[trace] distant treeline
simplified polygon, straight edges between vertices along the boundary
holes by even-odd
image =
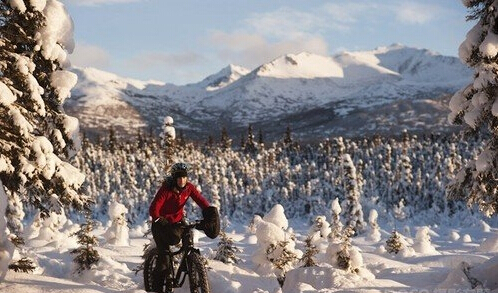
[[[356,185],[365,216],[370,208],[376,208],[381,215],[389,215],[401,219],[423,211],[431,212],[435,216],[450,215],[467,208],[463,203],[447,200],[444,188],[454,177],[457,170],[480,149],[480,141],[464,141],[456,135],[441,136],[431,135],[420,137],[406,132],[398,139],[377,136],[367,139],[330,138],[316,144],[301,144],[293,140],[289,131],[281,141],[269,145],[259,142],[251,134],[235,148],[227,136],[217,142],[212,140],[202,145],[177,139],[174,144],[163,145],[159,138],[139,136],[133,141],[121,141],[110,135],[96,144],[83,139],[82,150],[76,158],[76,165],[87,174],[84,191],[95,199],[95,207],[91,210],[95,218],[105,217],[110,202],[117,201],[128,207],[128,221],[133,225],[142,223],[148,219],[148,206],[158,188],[166,176],[169,165],[177,161],[185,161],[194,167],[189,179],[197,185],[208,199],[219,206],[222,214],[232,220],[250,220],[254,214],[265,214],[277,203],[282,204],[288,217],[313,217],[317,215],[330,215],[331,203],[336,197],[343,203],[350,184]],[[346,178],[344,154],[349,154],[355,167],[356,177],[353,182]],[[196,215],[198,208],[190,204],[186,208]]]

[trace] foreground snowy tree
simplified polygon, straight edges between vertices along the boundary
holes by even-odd
[[[275,274],[280,284],[283,284],[286,272],[293,268],[294,266],[302,256],[302,252],[296,249],[293,235],[288,231],[288,221],[284,213],[283,207],[277,203],[262,219],[258,219],[256,223],[256,234],[258,246],[252,257],[254,263],[258,272],[265,275],[271,274]]]
[[[331,242],[327,248],[326,253],[329,259],[331,265],[350,272],[358,273],[359,269],[363,266],[363,259],[358,249],[351,244],[351,239],[354,234],[354,230],[353,227],[347,227],[343,230],[340,242]]]
[[[14,251],[14,244],[10,240],[10,232],[7,227],[7,223],[5,217],[0,212],[0,280],[4,280],[6,273],[8,269],[9,263],[12,258]],[[0,207],[1,211],[5,211],[7,204],[7,196],[4,191],[1,180],[0,182]]]
[[[73,260],[75,267],[75,273],[80,274],[84,271],[90,269],[97,264],[100,259],[100,256],[98,252],[94,247],[99,243],[97,239],[94,235],[90,234],[93,229],[93,225],[92,221],[88,221],[81,225],[79,230],[71,235],[76,236],[78,240],[77,241],[81,246],[75,249],[71,250],[70,253],[75,255]]]
[[[23,196],[22,201],[32,205],[46,215],[51,211],[60,211],[68,205],[79,209],[84,207],[89,199],[77,193],[84,180],[84,175],[67,161],[73,156],[79,147],[77,119],[65,115],[62,105],[78,79],[76,75],[64,69],[69,66],[67,55],[74,47],[72,22],[63,5],[58,0],[30,1],[0,1],[0,73],[0,181],[9,198],[16,193]],[[6,245],[5,235],[0,233],[0,244]],[[0,214],[3,218],[6,212],[3,208]],[[8,257],[2,254],[1,258]]]
[[[390,237],[388,238],[386,242],[386,251],[391,254],[393,253],[396,254],[401,251],[404,247],[401,241],[401,239],[399,233],[395,230],[393,230]]]
[[[467,19],[478,20],[477,24],[467,33],[466,40],[460,45],[459,52],[460,59],[475,70],[474,81],[466,87],[455,94],[450,101],[451,112],[449,116],[450,121],[457,124],[466,124],[470,134],[477,135],[489,136],[485,147],[475,160],[470,160],[466,166],[461,169],[453,183],[449,185],[448,194],[450,198],[463,199],[470,205],[476,204],[485,215],[490,216],[496,214],[498,209],[498,190],[496,186],[496,178],[498,178],[498,53],[498,5],[496,1],[488,0],[479,1],[473,0],[466,0],[462,3],[472,11]]]
[[[381,239],[381,235],[379,227],[377,220],[378,218],[378,214],[376,210],[372,209],[369,214],[369,228],[368,233],[366,237],[367,240],[375,242],[379,242]]]
[[[239,263],[240,259],[237,255],[237,253],[241,252],[239,248],[235,245],[233,239],[227,235],[224,230],[220,232],[220,238],[214,259],[222,262],[227,264],[230,263],[234,264]]]
[[[332,219],[330,227],[331,227],[331,231],[328,236],[328,238],[330,242],[339,241],[343,229],[343,225],[340,218],[340,214],[342,210],[341,206],[340,206],[338,198],[335,198],[332,202]]]
[[[361,233],[365,227],[365,223],[363,217],[363,213],[362,206],[360,202],[360,190],[358,187],[358,185],[356,173],[356,169],[349,154],[344,154],[342,157],[343,162],[344,174],[344,183],[346,194],[346,199],[345,203],[344,216],[346,220],[346,226],[352,227],[356,234]]]
[[[129,229],[127,225],[126,218],[126,214],[128,213],[128,209],[124,205],[117,202],[111,202],[109,209],[109,215],[111,223],[109,227],[105,232],[103,236],[108,244],[120,246],[129,246]]]

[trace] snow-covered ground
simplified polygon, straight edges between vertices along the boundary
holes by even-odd
[[[361,235],[353,237],[352,244],[361,254],[358,273],[347,272],[331,265],[331,256],[327,254],[328,240],[317,236],[314,241],[320,252],[315,256],[318,266],[303,268],[299,262],[287,272],[284,286],[280,287],[275,275],[269,270],[262,270],[262,266],[256,261],[258,249],[263,242],[261,236],[263,229],[272,234],[279,234],[264,221],[271,221],[264,217],[255,222],[264,222],[266,226],[256,225],[256,229],[248,223],[229,223],[225,231],[240,251],[237,255],[241,260],[235,264],[227,264],[214,260],[219,239],[210,239],[197,230],[195,234],[195,242],[209,260],[208,276],[213,292],[223,293],[278,292],[288,293],[301,292],[498,292],[498,229],[480,220],[472,220],[465,223],[453,221],[451,225],[416,226],[412,222],[398,223],[397,227],[406,248],[397,254],[388,254],[385,249],[386,241],[391,236],[392,224],[379,218],[380,239],[369,229]],[[144,292],[141,270],[137,275],[134,270],[140,265],[144,245],[150,242],[144,234],[147,230],[147,224],[121,230],[116,227],[116,222],[105,225],[97,225],[93,233],[100,240],[98,249],[101,259],[96,268],[79,276],[74,274],[73,256],[69,252],[78,246],[76,238],[68,235],[78,230],[79,226],[64,218],[56,217],[43,225],[35,222],[27,228],[26,255],[37,261],[38,269],[32,274],[9,271],[4,282],[0,283],[0,292],[25,293],[50,292]],[[285,220],[272,221],[287,229],[280,235],[295,235],[295,251],[306,251],[304,241],[313,229],[311,221],[293,219]],[[469,276],[477,279],[482,284],[473,289],[464,270],[470,267]],[[59,232],[47,228],[50,223],[52,227],[56,223],[64,228]],[[174,292],[188,292],[188,280],[182,287]],[[126,237],[130,241],[116,240],[116,237]]]

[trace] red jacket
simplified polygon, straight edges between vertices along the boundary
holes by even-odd
[[[190,196],[202,209],[209,207],[209,203],[201,194],[194,185],[188,182],[183,190],[179,193],[176,192],[176,189],[169,187],[165,181],[157,192],[149,208],[149,213],[153,221],[160,217],[164,217],[171,223],[177,223],[183,219],[184,206]]]

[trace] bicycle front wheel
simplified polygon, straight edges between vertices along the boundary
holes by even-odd
[[[207,270],[205,265],[204,258],[197,252],[193,252],[188,255],[188,271],[190,290],[191,293],[210,293],[210,290],[207,275]]]
[[[143,274],[144,278],[144,283],[145,291],[150,292],[154,292],[158,288],[154,288],[153,285],[155,281],[153,272],[157,264],[158,254],[157,256],[157,251],[154,249],[146,258],[144,264],[144,270]]]

